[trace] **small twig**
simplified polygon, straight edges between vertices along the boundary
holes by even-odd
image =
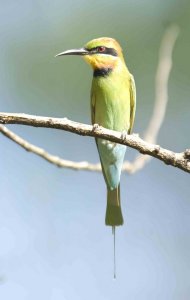
[[[67,119],[53,118],[43,117],[23,114],[5,113],[0,113],[0,122],[7,124],[19,124],[32,126],[36,127],[40,127],[60,129],[81,135],[86,136],[90,136],[104,139],[131,147],[137,150],[143,154],[147,154],[160,160],[166,163],[166,164],[174,166],[183,170],[190,173],[190,164],[189,160],[185,156],[185,152],[179,153],[175,153],[169,150],[160,147],[160,146],[148,143],[135,134],[127,135],[122,139],[122,133],[115,131],[110,130],[99,126],[95,129],[92,125],[83,124],[71,121]],[[3,131],[3,129],[0,130]]]
[[[170,74],[172,67],[172,54],[177,38],[179,34],[179,27],[176,25],[172,25],[166,30],[161,42],[159,53],[159,58],[155,81],[155,102],[154,106],[153,113],[148,126],[143,136],[144,140],[150,143],[156,143],[158,134],[162,124],[164,120],[166,109],[168,101],[168,82]],[[151,157],[143,155],[138,155],[132,164],[132,174],[139,170],[143,168],[151,159]]]
[[[43,158],[49,162],[59,167],[66,168],[68,168],[76,170],[85,170],[88,168],[89,171],[101,171],[101,167],[100,164],[91,164],[87,162],[82,162],[76,163],[72,161],[62,159],[57,156],[53,155],[49,153],[43,149],[32,144],[27,141],[14,133],[8,129],[8,128],[3,125],[0,125],[0,132],[7,137],[23,148],[27,151],[31,152]]]

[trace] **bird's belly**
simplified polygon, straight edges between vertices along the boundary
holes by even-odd
[[[114,189],[119,185],[122,166],[126,149],[126,146],[111,142],[106,140],[98,139],[97,140],[97,144],[101,159],[101,160],[105,175],[107,184],[109,189]]]

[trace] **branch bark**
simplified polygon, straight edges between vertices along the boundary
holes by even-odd
[[[157,145],[152,144],[145,141],[140,138],[137,134],[127,135],[123,136],[123,134],[119,132],[110,130],[102,127],[97,124],[93,125],[93,126],[72,121],[65,118],[58,118],[44,117],[24,114],[4,113],[0,113],[0,122],[4,124],[16,124],[32,126],[37,127],[41,127],[58,129],[68,131],[79,135],[95,137],[100,138],[128,146],[137,150],[141,153],[149,155],[158,159],[169,165],[176,167],[182,170],[190,173],[190,162],[188,152],[189,154],[189,150],[179,153],[174,153],[173,151],[165,149]],[[3,128],[1,128],[1,132],[3,133]]]

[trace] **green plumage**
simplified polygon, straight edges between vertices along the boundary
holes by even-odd
[[[85,45],[84,48],[68,50],[60,53],[56,56],[69,55],[80,55],[84,57],[85,61],[91,65],[94,71],[94,77],[92,82],[91,95],[91,116],[93,124],[98,124],[106,128],[117,131],[131,133],[134,121],[136,104],[136,99],[135,86],[133,76],[129,73],[124,60],[121,48],[117,41],[111,38],[104,37],[92,40]],[[120,178],[126,147],[126,146],[118,144],[101,139],[96,139],[96,142],[100,158],[103,173],[107,188],[107,200],[106,221],[106,225],[114,226],[123,225],[123,220],[120,199]]]
[[[120,196],[120,185],[115,189],[113,190],[107,189],[107,206],[106,211],[105,224],[109,226],[116,226],[123,225],[123,218],[121,209]]]
[[[92,122],[100,125],[106,128],[122,132],[123,131],[130,133],[133,125],[135,110],[135,90],[133,78],[126,67],[123,61],[121,61],[118,67],[113,69],[108,76],[100,76],[93,78],[91,93],[91,108]],[[98,148],[99,153],[104,177],[107,187],[107,202],[106,217],[105,221],[106,225],[114,226],[123,225],[123,220],[120,199],[120,176],[126,148],[125,146],[113,143],[100,139],[96,139],[96,143]]]

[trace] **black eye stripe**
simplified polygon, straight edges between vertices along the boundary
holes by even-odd
[[[105,48],[105,50],[101,52],[99,50],[100,45],[99,47],[95,47],[90,49],[85,49],[88,50],[90,54],[97,54],[97,53],[110,55],[114,56],[118,56],[117,51],[113,48],[109,48],[107,47],[101,46]]]
[[[118,56],[117,51],[113,48],[108,48],[106,47],[104,52],[102,53],[114,56]]]

